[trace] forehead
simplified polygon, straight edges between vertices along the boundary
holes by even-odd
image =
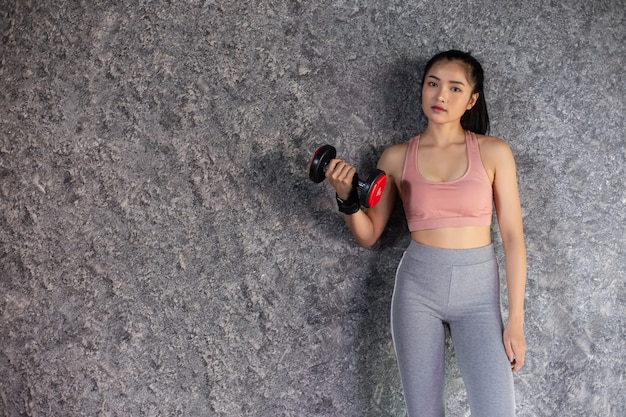
[[[469,78],[469,67],[460,61],[443,59],[433,64],[432,66],[425,75],[425,77],[434,76],[445,81],[460,81],[471,85]]]

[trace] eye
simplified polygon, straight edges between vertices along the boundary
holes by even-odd
[[[457,87],[453,87],[450,89],[454,92],[461,92],[463,91],[459,88]]]
[[[432,81],[430,81],[429,83],[428,81],[428,86],[432,87],[436,87],[437,86],[436,82]]]

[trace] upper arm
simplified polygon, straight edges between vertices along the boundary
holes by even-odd
[[[494,176],[493,185],[495,206],[500,230],[503,240],[518,239],[523,237],[522,215],[516,171],[516,164],[511,149],[503,140],[495,139],[490,145],[490,159],[492,159],[494,168]]]
[[[378,161],[377,168],[383,170],[387,177],[387,182],[380,200],[375,206],[365,210],[372,223],[374,243],[380,237],[394,209],[403,167],[406,149],[404,144],[390,146],[383,153]]]

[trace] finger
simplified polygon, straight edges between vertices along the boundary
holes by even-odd
[[[353,187],[352,181],[355,170],[351,165],[339,159],[333,159],[327,164],[325,176],[330,183],[335,189],[339,197],[345,200],[350,197]]]
[[[325,171],[327,177],[331,176],[334,173],[338,166],[342,161],[339,159],[333,159],[329,161]]]
[[[513,372],[517,372],[524,364],[525,358],[525,343],[518,341],[513,341],[511,345],[514,355],[514,361],[512,361],[512,366]]]
[[[351,182],[353,174],[355,170],[351,165],[343,161],[339,161],[335,166],[332,175],[334,179],[347,183]]]
[[[525,343],[521,342],[523,343],[518,343],[513,345],[513,348],[515,356],[515,364],[514,371],[516,371],[520,369],[524,364],[525,360]]]
[[[327,176],[331,176],[335,177],[341,172],[343,164],[344,166],[345,164],[346,163],[339,159],[332,159],[328,164],[327,168],[326,169]]]

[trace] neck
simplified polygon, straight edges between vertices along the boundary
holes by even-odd
[[[465,132],[460,123],[456,124],[439,124],[429,123],[427,127],[421,136],[438,144],[447,144],[464,140],[465,136]]]

